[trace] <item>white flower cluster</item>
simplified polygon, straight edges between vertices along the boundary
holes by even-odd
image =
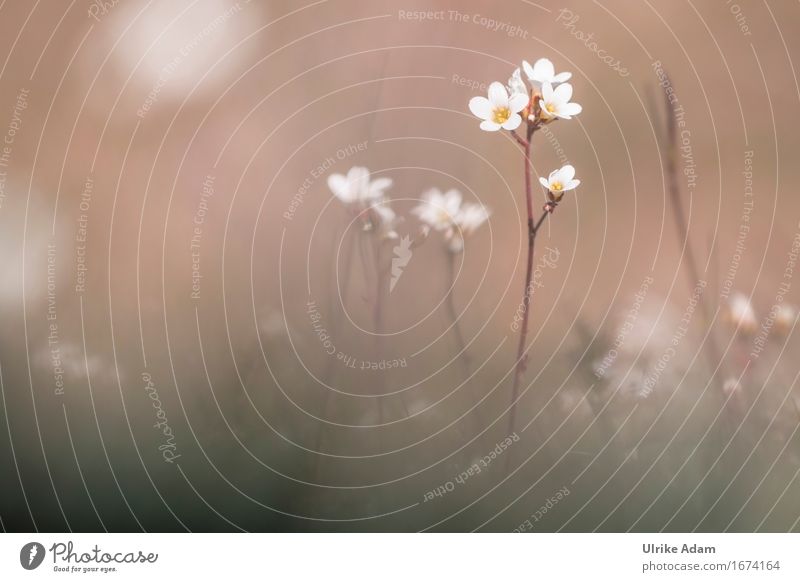
[[[382,238],[399,238],[395,228],[400,221],[390,204],[386,191],[393,183],[390,178],[383,177],[372,180],[368,168],[357,166],[350,169],[346,175],[333,174],[328,177],[328,186],[336,197],[351,211],[362,218],[365,231],[373,230],[379,233]],[[461,192],[452,188],[443,194],[438,188],[431,188],[422,195],[423,201],[410,211],[423,223],[426,232],[430,230],[442,232],[449,249],[453,252],[459,252],[463,249],[465,237],[474,233],[489,217],[491,213],[483,204],[464,202]]]
[[[750,299],[743,293],[737,292],[731,295],[723,312],[723,320],[744,335],[753,335],[759,330],[759,321]],[[782,303],[774,306],[767,318],[767,322],[770,328],[774,328],[780,335],[787,335],[793,327],[798,316],[798,309],[789,303]]]
[[[527,61],[523,61],[522,67],[515,70],[509,80],[507,87],[499,82],[493,82],[488,88],[488,97],[473,97],[469,103],[470,111],[477,117],[483,120],[480,126],[484,131],[496,131],[500,129],[515,130],[521,125],[523,114],[529,122],[536,123],[548,122],[558,118],[569,119],[582,111],[581,105],[570,102],[573,92],[572,86],[565,82],[572,77],[570,72],[556,74],[553,63],[549,59],[541,58],[532,67]]]
[[[416,206],[412,211],[424,224],[433,230],[443,232],[448,247],[453,252],[460,252],[464,245],[464,238],[470,235],[489,218],[490,212],[483,204],[463,202],[462,195],[458,190],[452,189],[443,194],[439,189],[433,188],[423,194],[423,202]]]
[[[496,131],[503,129],[514,132],[522,125],[523,118],[527,123],[527,135],[528,141],[536,129],[543,125],[559,119],[570,119],[582,111],[581,105],[571,102],[573,87],[567,82],[573,75],[569,72],[556,73],[553,63],[545,58],[541,58],[532,65],[526,61],[514,71],[505,86],[499,82],[492,82],[488,89],[488,97],[474,96],[469,103],[469,110],[481,120],[480,128],[485,131]],[[550,173],[548,178],[539,178],[540,183],[548,190],[550,202],[558,202],[565,192],[578,186],[579,180],[574,179],[575,169],[570,164]]]

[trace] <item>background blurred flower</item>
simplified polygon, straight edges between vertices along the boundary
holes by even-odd
[[[728,323],[736,328],[742,333],[747,334],[751,334],[755,332],[758,326],[757,317],[749,299],[743,293],[734,293],[730,298],[724,314],[724,318]]]
[[[775,319],[775,328],[778,333],[782,335],[787,335],[791,330],[794,325],[797,318],[798,312],[796,307],[790,304],[783,303],[779,307]]]
[[[452,229],[455,217],[460,212],[462,201],[462,195],[458,190],[452,189],[443,194],[438,188],[431,188],[423,194],[423,201],[412,209],[412,213],[416,215],[421,221],[436,231],[448,231]]]
[[[437,188],[432,188],[423,195],[424,200],[411,211],[428,227],[443,233],[449,248],[452,252],[460,252],[463,248],[464,238],[472,234],[482,224],[487,220],[490,214],[489,210],[481,204],[467,202],[462,204],[462,194],[457,189],[452,189],[443,194]]]
[[[328,186],[337,198],[347,205],[357,205],[363,208],[368,207],[373,202],[382,200],[385,196],[385,192],[392,184],[392,179],[383,177],[370,181],[370,171],[365,167],[356,166],[351,168],[346,176],[341,174],[331,174],[328,179]]]

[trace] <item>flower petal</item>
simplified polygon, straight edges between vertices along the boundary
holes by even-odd
[[[544,58],[540,58],[535,62],[533,69],[533,75],[531,75],[532,79],[541,82],[552,82],[555,74],[554,64],[548,59]]]
[[[528,61],[523,60],[522,65],[522,67],[525,73],[529,80],[532,80],[532,78],[534,74],[534,67],[532,67]]]
[[[330,189],[336,197],[346,203],[352,202],[355,197],[353,194],[354,190],[349,189],[349,183],[346,177],[341,174],[331,174],[328,178],[327,182]]]
[[[492,108],[491,104],[487,98],[480,96],[476,96],[469,100],[469,109],[475,116],[481,119],[486,119],[492,116]]]
[[[561,181],[565,183],[570,181],[574,178],[575,174],[575,168],[569,164],[562,167],[559,171],[559,177]]]
[[[371,182],[368,189],[369,197],[371,198],[375,198],[383,196],[385,190],[392,186],[393,182],[391,178],[383,177],[375,180]]]
[[[462,198],[461,192],[455,189],[450,189],[444,195],[444,203],[443,205],[446,211],[452,216],[458,212],[461,206]]]
[[[502,124],[502,128],[508,130],[512,131],[516,129],[521,125],[522,119],[520,115],[514,113]]]
[[[541,185],[545,188],[549,190],[549,183],[547,179],[543,177],[539,177],[539,181]]]
[[[509,99],[508,92],[502,83],[494,82],[489,86],[488,93],[489,101],[493,107],[507,107]]]
[[[569,181],[565,184],[564,189],[565,190],[572,190],[576,188],[581,182],[581,181],[577,179]]]
[[[480,125],[480,129],[487,131],[497,131],[502,128],[500,125],[494,122],[489,120],[484,120]]]
[[[544,101],[548,102],[553,100],[554,92],[552,85],[548,82],[542,83],[542,96]]]
[[[573,92],[573,88],[571,84],[567,83],[562,83],[555,88],[553,92],[554,97],[560,102],[564,103],[568,103],[572,96]]]
[[[558,74],[553,77],[553,82],[556,83],[562,83],[568,80],[572,77],[572,73],[568,72],[564,72]]]
[[[512,113],[517,113],[521,111],[528,105],[529,101],[529,96],[525,93],[514,93],[509,100],[509,108]]]
[[[563,115],[572,116],[579,114],[582,110],[582,106],[577,103],[568,103],[561,106],[560,111]]]

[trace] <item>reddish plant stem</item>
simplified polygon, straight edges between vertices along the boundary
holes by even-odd
[[[515,422],[517,402],[519,395],[519,386],[526,367],[527,355],[525,351],[529,321],[529,315],[531,299],[531,286],[533,270],[533,258],[537,231],[550,213],[546,209],[535,223],[534,221],[531,182],[530,141],[533,132],[528,130],[528,140],[524,141],[515,134],[517,141],[521,142],[524,149],[525,191],[526,199],[528,234],[528,248],[525,283],[523,294],[523,317],[519,339],[509,415],[508,434],[513,434]]]

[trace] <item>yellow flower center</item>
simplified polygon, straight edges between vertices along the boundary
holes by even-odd
[[[563,185],[560,181],[556,181],[552,183],[550,187],[551,191],[560,191],[563,189]]]
[[[556,109],[555,105],[552,103],[547,103],[545,107],[548,113],[554,113]]]
[[[493,121],[498,124],[502,125],[504,123],[509,119],[511,115],[511,110],[507,107],[500,107],[493,109]]]

